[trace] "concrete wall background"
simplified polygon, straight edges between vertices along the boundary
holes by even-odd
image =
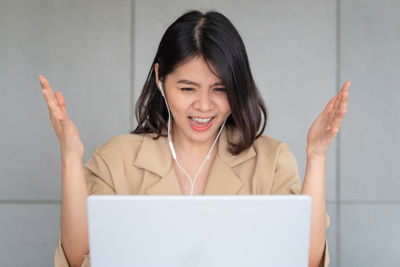
[[[331,225],[327,233],[332,266],[398,266],[400,259],[399,243],[400,239],[400,196],[397,192],[400,182],[395,167],[400,158],[395,152],[400,143],[396,137],[400,135],[400,79],[398,73],[400,62],[400,1],[352,0],[217,1],[205,0],[200,2],[179,0],[163,1],[148,0],[88,1],[32,0],[0,1],[0,81],[1,145],[0,164],[1,171],[0,204],[0,266],[52,266],[59,225],[61,189],[60,158],[57,139],[53,131],[37,77],[39,73],[47,76],[54,90],[62,91],[66,97],[68,113],[78,127],[85,146],[85,162],[94,149],[113,136],[128,132],[135,124],[132,107],[141,89],[160,40],[167,26],[188,9],[217,10],[226,15],[238,29],[245,43],[254,77],[269,110],[269,120],[265,134],[286,142],[298,160],[300,176],[304,177],[306,138],[309,127],[331,97],[337,93],[346,80],[351,80],[349,109],[338,137],[329,150],[327,170],[327,199]]]

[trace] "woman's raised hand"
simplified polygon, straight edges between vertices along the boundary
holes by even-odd
[[[340,128],[343,119],[347,111],[347,107],[348,99],[349,89],[351,82],[347,81],[343,86],[341,90],[338,95],[334,96],[329,102],[322,113],[319,115],[312,125],[308,133],[307,142],[307,151],[306,149],[307,156],[326,156],[329,147],[331,143],[337,134]]]
[[[49,111],[49,116],[58,139],[59,140],[62,157],[67,158],[82,159],[84,152],[84,147],[81,141],[79,133],[76,127],[67,115],[66,106],[65,100],[63,96],[59,91],[54,94],[47,79],[44,76],[40,75],[38,77],[40,81],[42,88],[42,92],[47,103]]]

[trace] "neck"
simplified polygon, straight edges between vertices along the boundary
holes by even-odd
[[[205,142],[199,142],[195,140],[185,138],[183,133],[179,131],[175,131],[171,130],[171,135],[175,150],[179,158],[188,157],[193,158],[193,157],[201,159],[205,159],[204,158],[210,150],[216,138],[218,133],[215,134],[212,139],[208,140]],[[218,139],[215,145],[211,153],[212,156],[217,151]],[[174,127],[171,128],[174,129]]]

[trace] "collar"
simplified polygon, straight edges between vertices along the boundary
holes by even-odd
[[[160,137],[154,141],[155,134],[145,134],[143,140],[142,144],[139,150],[137,156],[133,163],[136,167],[144,169],[148,171],[144,176],[144,185],[146,188],[145,192],[148,194],[181,194],[180,186],[173,168],[172,162],[173,160],[169,146],[167,137]],[[217,155],[213,163],[207,183],[204,194],[236,194],[243,184],[240,178],[233,172],[232,168],[250,159],[256,155],[253,146],[237,155],[232,155],[228,149],[229,145],[228,140],[234,142],[238,140],[239,134],[237,129],[228,130],[225,126],[219,138]]]

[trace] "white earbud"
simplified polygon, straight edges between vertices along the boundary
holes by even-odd
[[[161,82],[159,79],[159,86],[161,90],[161,93],[165,99],[165,97],[163,87]]]

